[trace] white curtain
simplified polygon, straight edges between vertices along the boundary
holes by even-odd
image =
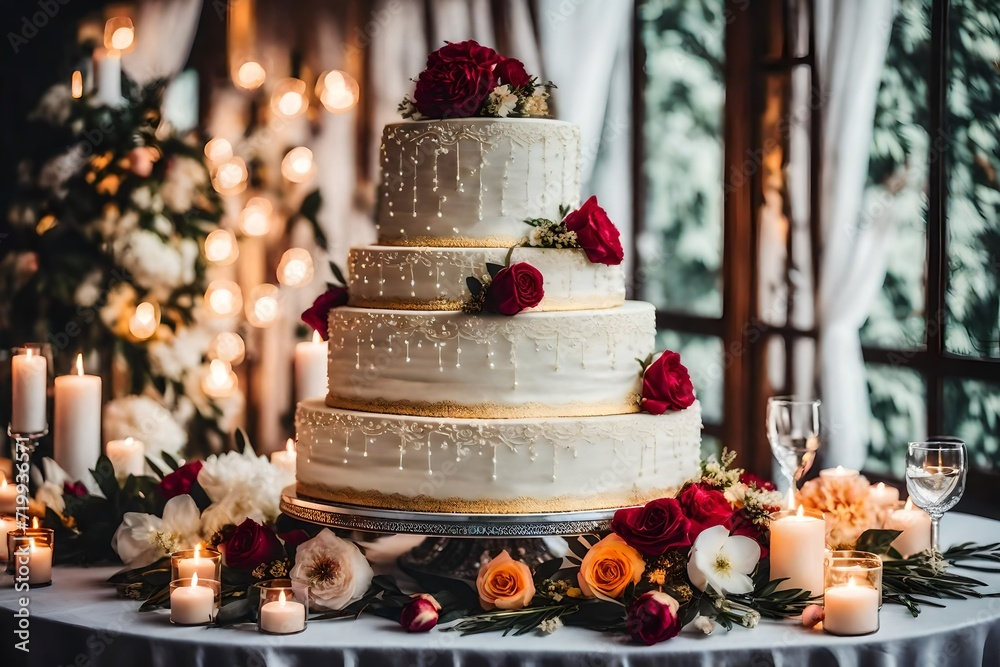
[[[816,31],[817,63],[823,98],[821,216],[823,241],[817,316],[820,335],[820,377],[829,464],[862,468],[869,438],[870,406],[859,332],[884,281],[888,242],[893,224],[890,207],[866,207],[864,195],[877,94],[888,45],[895,8],[893,0],[823,0],[816,3]]]
[[[146,83],[158,78],[171,78],[178,74],[188,59],[197,29],[202,8],[202,0],[145,0],[138,5],[133,19],[136,34],[134,50],[125,54],[122,61],[122,67],[128,76],[140,84]]]

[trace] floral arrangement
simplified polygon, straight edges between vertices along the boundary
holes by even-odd
[[[176,455],[195,433],[218,445],[242,411],[243,399],[238,392],[228,399],[209,398],[201,389],[201,378],[207,373],[208,351],[214,335],[226,325],[208,317],[202,306],[206,265],[200,249],[207,234],[217,227],[223,213],[202,158],[203,144],[193,135],[178,137],[160,115],[161,84],[142,88],[128,83],[126,103],[119,107],[94,106],[89,99],[72,100],[68,86],[58,85],[49,90],[34,116],[35,130],[48,139],[38,143],[37,159],[19,166],[22,177],[8,215],[12,229],[0,262],[0,286],[11,298],[14,310],[0,314],[0,327],[20,339],[44,339],[60,350],[99,351],[102,376],[113,379],[113,400],[106,406],[105,439],[140,436],[155,456],[161,450]],[[145,330],[140,334],[129,324],[144,303]],[[113,374],[114,367],[128,370]],[[57,355],[64,360],[76,355]],[[18,319],[7,320],[16,311]]]
[[[534,247],[559,248],[582,248],[591,262],[609,265],[618,265],[623,261],[624,253],[620,238],[620,232],[610,219],[606,212],[598,203],[596,196],[592,196],[579,208],[570,212],[567,207],[560,210],[564,218],[558,222],[543,218],[524,220],[533,227],[522,245]]]
[[[798,502],[805,508],[822,512],[826,518],[827,530],[827,543],[836,548],[852,548],[858,541],[862,533],[871,528],[879,526],[878,509],[870,498],[871,485],[863,475],[842,477],[816,478],[804,483],[796,496]]]
[[[533,76],[527,73],[521,61],[499,55],[492,49],[471,40],[458,43],[448,43],[428,56],[426,67],[418,76],[412,98],[407,95],[398,108],[403,117],[415,120],[471,117],[482,116],[498,118],[544,116],[548,115],[548,89],[554,87],[551,83],[542,84]]]

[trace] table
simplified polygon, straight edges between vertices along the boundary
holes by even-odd
[[[495,633],[466,637],[438,631],[410,636],[388,620],[367,615],[356,621],[313,622],[304,633],[286,637],[260,635],[249,625],[227,630],[170,626],[166,611],[137,613],[138,602],[118,599],[113,588],[103,583],[115,568],[56,568],[53,587],[30,591],[30,654],[15,651],[12,645],[17,594],[8,586],[0,590],[0,665],[99,667],[103,666],[264,667],[389,667],[420,666],[503,667],[516,665],[593,667],[669,665],[673,667],[702,666],[908,667],[913,666],[997,667],[1000,663],[1000,598],[951,602],[946,609],[925,608],[919,619],[912,619],[903,607],[887,604],[881,612],[881,630],[871,637],[839,638],[804,629],[797,621],[764,622],[756,629],[735,628],[728,633],[719,627],[710,638],[692,629],[663,644],[648,648],[629,644],[627,640],[567,627],[550,636],[503,637]],[[1000,541],[1000,522],[954,513],[943,520],[943,543]],[[391,569],[394,557],[420,540],[409,535],[379,539],[368,550],[377,572]],[[978,575],[992,585],[990,590],[1000,590],[1000,575]]]

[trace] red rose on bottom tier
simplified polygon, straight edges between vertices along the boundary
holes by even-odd
[[[661,414],[669,410],[675,411],[685,409],[694,403],[695,398],[693,386],[688,370],[681,362],[679,353],[666,350],[648,366],[643,374],[641,409],[652,414]]]
[[[510,316],[518,313],[525,309],[538,306],[544,295],[542,274],[533,266],[525,262],[518,262],[501,269],[493,278],[487,288],[487,293],[483,306],[486,311]]]

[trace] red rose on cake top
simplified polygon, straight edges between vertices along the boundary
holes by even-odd
[[[498,84],[507,84],[514,88],[519,88],[528,85],[531,81],[531,77],[526,71],[523,64],[520,60],[513,58],[502,58],[496,66],[493,72],[495,78]]]
[[[695,399],[694,391],[688,370],[681,362],[679,353],[666,350],[646,368],[643,374],[641,409],[652,414],[661,414],[669,410],[676,411],[685,409],[693,404]]]
[[[457,43],[449,43],[428,56],[427,66],[419,76],[415,88],[413,102],[420,114],[432,118],[450,118],[476,116],[495,84],[494,68],[502,59],[494,50],[470,40]]]
[[[624,254],[619,231],[611,221],[606,212],[598,203],[596,196],[591,196],[580,208],[567,214],[563,221],[568,231],[575,232],[577,241],[591,262],[612,265],[622,264]]]

